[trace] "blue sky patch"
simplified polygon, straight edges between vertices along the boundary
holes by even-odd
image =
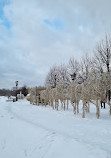
[[[4,10],[3,10],[5,6],[10,4],[10,1],[8,0],[0,0],[0,16],[1,24],[3,25],[8,29],[10,29],[12,25],[11,24],[7,18],[4,13]]]
[[[4,36],[0,35],[0,40],[4,40]]]
[[[51,20],[47,19],[45,19],[43,20],[46,25],[56,30],[62,30],[64,27],[64,22],[62,20],[58,19]]]

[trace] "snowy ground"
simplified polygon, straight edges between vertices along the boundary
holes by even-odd
[[[84,119],[81,118],[81,111],[79,115],[74,115],[72,111],[71,105],[68,111],[60,110],[56,111],[49,107],[30,105],[30,103],[25,100],[20,101],[16,102],[6,102],[6,97],[0,97],[0,158],[111,158],[111,118],[108,114],[109,107],[101,110],[101,115],[100,120],[96,119],[95,111],[95,107],[91,105],[91,113],[86,115],[86,118]]]

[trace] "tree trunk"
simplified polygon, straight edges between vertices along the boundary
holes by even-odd
[[[82,118],[85,118],[85,103],[83,101],[83,109]]]
[[[69,100],[67,98],[67,109],[68,111]]]
[[[111,104],[109,100],[108,99],[108,104],[110,108],[109,113],[110,116],[111,114]]]
[[[99,120],[100,115],[100,111],[98,101],[97,99],[96,110],[96,115]]]
[[[77,104],[73,103],[73,111],[75,115],[76,113],[76,105]]]
[[[63,101],[64,105],[64,112],[65,110],[65,100]]]
[[[58,102],[56,102],[56,109],[58,112]]]
[[[90,111],[90,105],[88,101],[88,114]]]
[[[110,105],[110,109],[109,113],[111,116],[111,103]]]
[[[63,109],[63,101],[61,101],[61,109]]]
[[[52,100],[52,107],[54,111],[54,102]]]
[[[77,100],[77,113],[79,113],[79,102]]]

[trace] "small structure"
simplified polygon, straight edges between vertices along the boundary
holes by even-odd
[[[10,101],[15,102],[16,101],[16,97],[12,96],[8,96],[8,100],[5,101],[10,102],[12,102]]]
[[[24,99],[24,93],[23,95],[21,90],[20,93],[21,94],[17,94],[17,98],[20,99]]]

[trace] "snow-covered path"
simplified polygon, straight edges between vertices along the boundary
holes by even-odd
[[[91,113],[87,115],[85,119],[82,119],[80,114],[76,116],[73,113],[71,107],[70,107],[69,111],[61,111],[63,110],[56,111],[51,109],[51,107],[34,106],[29,104],[26,100],[15,102],[17,103],[10,102],[6,102],[6,98],[2,97],[0,99],[0,158],[53,158],[84,158],[111,158],[111,119],[108,115],[108,108],[101,110],[102,115],[99,120],[96,119],[95,112],[94,108],[91,109]]]

